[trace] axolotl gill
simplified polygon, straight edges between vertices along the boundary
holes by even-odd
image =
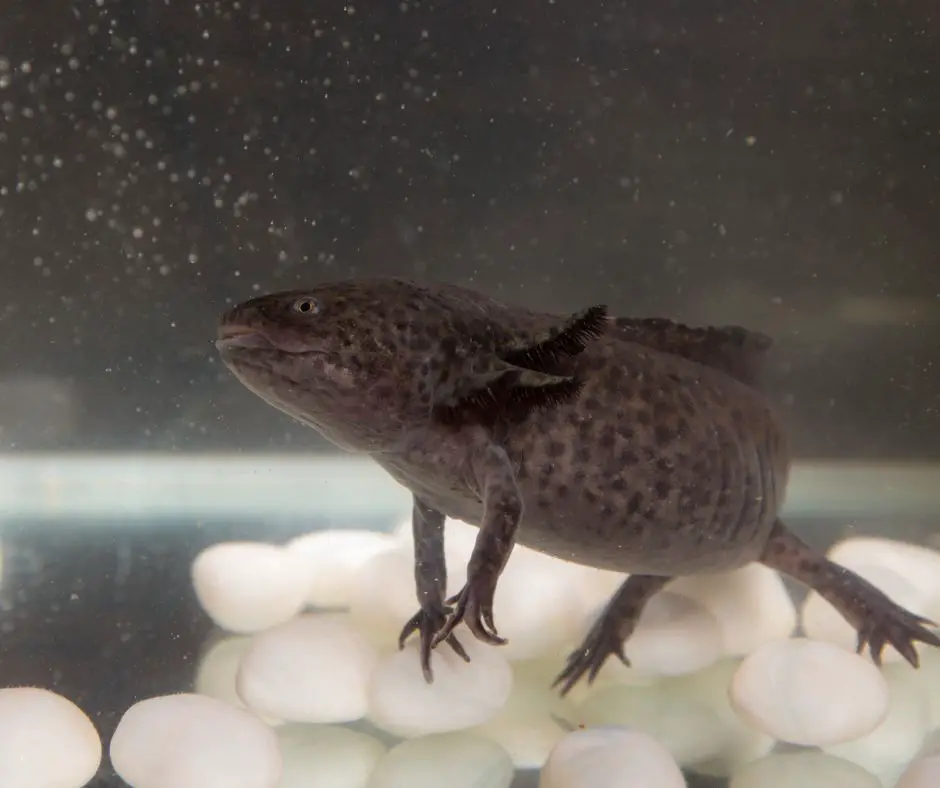
[[[223,313],[216,343],[223,362],[250,391],[347,451],[367,454],[412,493],[417,613],[402,627],[400,646],[417,634],[422,671],[430,683],[432,650],[443,642],[466,660],[468,656],[453,631],[461,621],[482,642],[500,646],[493,595],[516,542],[567,561],[628,574],[555,681],[564,695],[586,674],[590,683],[610,655],[627,662],[623,649],[646,602],[676,576],[729,570],[757,560],[814,588],[858,631],[858,653],[868,646],[876,663],[889,643],[916,667],[914,640],[940,646],[930,622],[905,610],[864,579],[818,554],[786,527],[779,516],[789,475],[790,457],[781,421],[760,385],[762,363],[772,342],[764,336],[735,326],[691,328],[669,320],[611,317],[602,305],[564,316],[509,305],[458,286],[381,278],[343,281],[253,298]],[[447,600],[443,525],[447,516],[479,526],[463,589]]]

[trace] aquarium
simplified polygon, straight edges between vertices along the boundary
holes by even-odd
[[[931,3],[577,3],[293,3],[78,0],[11,5],[4,15],[0,51],[0,556],[0,782],[7,788],[398,788],[725,788],[922,788],[940,783],[940,649],[932,646],[940,619],[940,231],[935,217],[940,119],[937,15]],[[625,581],[646,590],[620,630],[602,612]],[[423,673],[421,649],[450,622],[469,662],[444,641],[430,650],[431,683]],[[448,618],[432,621],[435,594],[462,592]],[[442,516],[446,588],[434,558],[436,514]],[[399,634],[418,609],[422,581],[426,614],[400,648]],[[702,504],[737,516],[699,527]],[[883,660],[861,652],[842,608]],[[579,652],[570,692],[554,683]],[[232,359],[264,359],[263,380]],[[628,658],[596,662],[597,643]]]

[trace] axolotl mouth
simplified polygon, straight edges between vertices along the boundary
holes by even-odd
[[[216,349],[221,353],[228,351],[249,350],[278,350],[275,344],[256,328],[235,323],[227,323],[220,326],[215,342]]]
[[[235,324],[226,324],[219,327],[215,344],[217,349],[221,352],[242,349],[275,349],[274,345],[261,333],[257,329],[247,326]]]
[[[219,325],[215,342],[216,348],[223,357],[230,357],[249,355],[311,356],[325,354],[328,350],[324,342],[305,335],[303,331],[275,326],[259,325],[252,322],[231,321],[223,320]]]

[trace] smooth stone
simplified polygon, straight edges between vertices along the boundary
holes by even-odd
[[[379,658],[376,648],[366,636],[355,629],[348,616],[342,613],[313,613],[300,616],[256,636],[241,658],[236,681],[238,694],[248,708],[262,716],[293,722],[320,723],[336,723],[353,721],[364,717],[368,709],[367,688]]]
[[[236,680],[239,667],[244,654],[252,642],[252,637],[243,635],[229,635],[218,639],[207,648],[198,661],[193,687],[196,693],[222,701],[238,708],[246,708],[237,691]]]
[[[727,732],[714,711],[700,701],[663,684],[648,687],[611,687],[600,690],[579,706],[574,719],[590,728],[601,726],[627,727],[646,733],[664,746],[678,763],[685,765],[700,763],[718,756],[727,744]]]
[[[758,563],[752,563],[735,570],[677,578],[669,583],[664,589],[694,600],[712,612],[721,627],[723,656],[745,656],[765,643],[787,637],[793,633],[797,623],[797,610],[778,572]]]
[[[119,722],[110,745],[110,759],[115,770],[124,781],[135,788],[277,788],[282,772],[282,761],[274,731],[249,712],[201,695],[182,693],[143,700],[130,707]]]
[[[876,728],[866,735],[849,742],[825,747],[826,752],[857,764],[889,782],[894,782],[906,765],[919,753],[930,729],[930,700],[923,688],[922,677],[919,672],[906,663],[885,665],[881,672],[888,685],[890,700],[887,716]]]
[[[477,788],[509,788],[514,778],[514,768],[509,754],[498,744],[486,738],[463,732],[431,735],[402,742],[390,750],[376,765],[367,788]]]
[[[0,784],[5,788],[81,788],[93,779],[101,762],[102,746],[98,732],[89,717],[74,703],[61,695],[39,687],[14,687],[0,689]]]
[[[554,748],[540,774],[539,788],[653,788],[686,788],[687,784],[678,766],[666,748],[649,735],[639,730],[623,727],[600,727],[574,731],[566,735]]]
[[[517,769],[538,769],[545,763],[551,750],[569,729],[560,725],[556,718],[563,720],[574,720],[577,712],[571,701],[563,698],[550,687],[558,668],[554,659],[512,662],[513,685],[505,704],[495,717],[481,725],[470,729],[469,732],[481,735],[498,743],[508,751]]]
[[[583,613],[575,586],[576,575],[555,559],[541,560],[530,555],[518,554],[514,550],[497,586],[494,599],[494,621],[498,634],[509,642],[499,648],[505,658],[512,661],[536,659],[541,656],[556,654],[563,644],[575,636],[582,624]]]
[[[355,575],[371,557],[395,545],[391,536],[374,531],[355,529],[331,529],[307,534],[289,541],[285,546],[288,551],[298,556],[304,565],[309,584],[306,599],[308,604],[321,608],[345,608],[349,606]]]
[[[728,788],[883,788],[881,781],[863,768],[848,761],[817,751],[803,751],[801,752],[775,753],[743,766],[732,777]]]
[[[227,542],[214,545],[202,551],[194,560],[191,570],[193,584],[199,603],[214,622],[229,632],[243,634],[258,632],[288,620],[301,611],[305,604],[309,581],[304,563],[297,556],[280,546],[254,542]]]
[[[678,676],[697,672],[716,662],[722,656],[723,644],[721,625],[711,611],[693,599],[667,591],[662,591],[651,598],[643,609],[635,630],[625,644],[625,653],[634,669],[652,676]]]
[[[876,667],[859,657],[827,642],[797,638],[767,643],[744,659],[733,677],[729,691],[732,705],[750,724],[779,740],[806,746],[828,746],[857,739],[875,730],[887,717],[890,700],[888,684]]]
[[[283,761],[283,773],[278,788],[365,788],[377,764],[386,751],[386,747],[372,736],[346,728],[328,725],[288,725],[276,731]]]
[[[940,754],[914,761],[907,767],[893,788],[936,788],[940,783]]]
[[[742,764],[758,759],[768,754],[776,743],[774,739],[746,722],[732,707],[729,696],[730,684],[741,663],[741,659],[725,659],[696,674],[661,680],[661,685],[670,692],[698,703],[711,710],[717,718],[725,743],[721,751],[713,758],[695,765],[696,772],[722,778],[727,777]]]
[[[921,653],[920,664],[917,675],[921,688],[928,700],[930,709],[930,730],[940,730],[940,649],[928,648]]]
[[[383,649],[396,649],[398,638],[403,627],[419,609],[414,578],[414,559],[405,551],[397,547],[372,555],[354,574],[353,582],[349,590],[349,613],[358,628]]]
[[[410,641],[403,650],[391,653],[382,658],[372,675],[368,690],[369,706],[368,719],[380,728],[401,737],[413,737],[459,730],[480,725],[494,718],[505,706],[513,685],[512,668],[497,648],[478,642],[461,624],[455,632],[472,660],[467,664],[444,643],[432,653],[433,684],[426,683],[421,670],[417,643]]]

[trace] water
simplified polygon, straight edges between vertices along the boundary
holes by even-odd
[[[68,6],[30,2],[9,14],[0,46],[0,517],[0,684],[45,686],[73,699],[92,716],[106,745],[123,711],[138,699],[189,688],[207,642],[217,636],[192,592],[188,566],[202,547],[235,537],[278,542],[319,527],[393,528],[407,515],[408,498],[374,467],[335,454],[325,442],[253,398],[220,366],[211,343],[220,311],[257,293],[352,276],[393,275],[454,282],[532,307],[565,312],[604,302],[614,314],[672,317],[693,324],[741,324],[774,337],[765,387],[786,418],[797,462],[786,516],[803,537],[821,549],[848,535],[874,534],[938,547],[940,501],[937,225],[938,31],[933,4],[724,4],[640,2],[596,4],[364,4],[134,3],[80,0]],[[119,786],[106,761],[94,785]],[[726,785],[689,772],[689,785]]]

